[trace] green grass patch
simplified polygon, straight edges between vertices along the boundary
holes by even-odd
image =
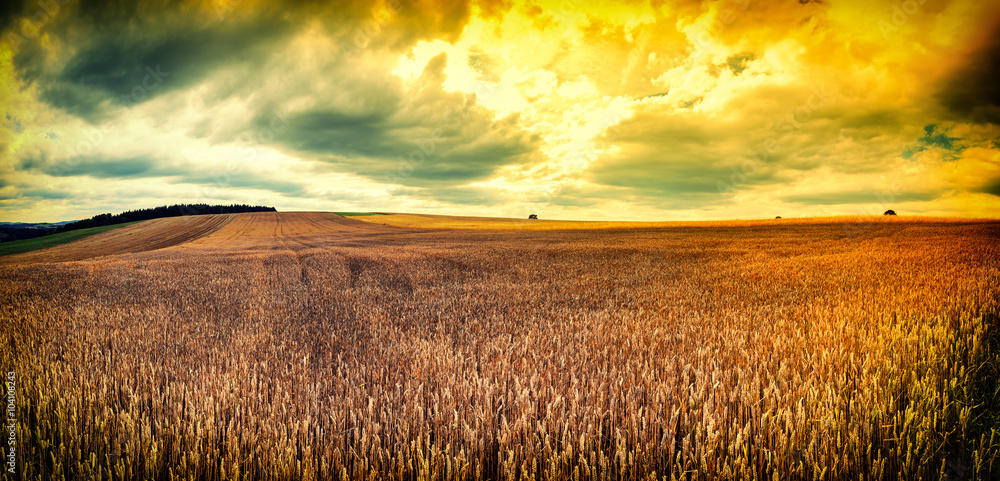
[[[383,213],[373,212],[334,212],[334,214],[344,217],[364,216],[377,215],[387,215]]]
[[[125,223],[74,230],[34,238],[8,242],[0,244],[0,256],[15,254],[72,242],[81,239],[100,233],[114,229],[138,223],[143,221],[137,221]]]

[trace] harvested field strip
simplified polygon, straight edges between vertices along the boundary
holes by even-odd
[[[0,265],[23,264],[75,261],[105,256],[154,250],[179,245],[212,233],[230,222],[235,214],[175,217],[150,220],[99,234],[73,242],[43,249],[8,256],[0,257]]]
[[[51,234],[37,238],[21,240],[0,244],[0,256],[16,254],[45,248],[72,242],[94,235],[114,229],[120,228],[135,224],[142,221],[140,221],[81,229]]]
[[[370,216],[381,215],[386,215],[382,213],[372,212],[334,212],[338,215],[344,217]]]

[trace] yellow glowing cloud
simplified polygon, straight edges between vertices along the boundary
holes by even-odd
[[[257,0],[205,0],[178,9],[140,2],[141,19],[122,18],[96,29],[72,4],[15,58],[9,44],[0,45],[0,98],[10,119],[0,133],[5,212],[71,212],[70,201],[31,196],[48,188],[66,200],[101,191],[104,184],[148,200],[147,184],[175,194],[199,190],[200,175],[241,161],[249,180],[217,192],[242,198],[264,195],[280,207],[310,205],[340,210],[409,209],[453,214],[533,209],[547,217],[632,218],[720,218],[780,210],[783,215],[852,213],[880,207],[877,195],[891,185],[896,202],[910,212],[977,216],[996,205],[1000,143],[995,98],[982,98],[992,66],[975,66],[995,48],[1000,4],[969,1],[872,3],[859,0],[828,2],[758,2],[746,0],[696,0],[665,2],[556,0],[536,1],[359,1],[288,8]],[[135,82],[127,74],[173,58],[181,69],[163,88],[110,121],[99,114]],[[116,177],[111,170],[59,176],[51,165],[66,160],[95,128],[105,133],[84,157],[95,164],[164,157],[163,163]],[[255,133],[279,110],[290,129],[261,142]],[[250,162],[239,154],[251,148],[259,154]],[[450,145],[435,136],[448,129]],[[418,150],[430,141],[437,149]]]

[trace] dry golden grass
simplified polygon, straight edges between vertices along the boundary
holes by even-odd
[[[416,229],[367,223],[330,214],[239,214],[214,232],[170,248],[72,262],[0,266],[0,368],[17,372],[19,465],[26,479],[889,479],[987,478],[998,473],[1000,438],[983,403],[996,388],[998,295],[1000,290],[1000,223],[879,221],[856,231],[837,223],[714,225],[545,231]]]

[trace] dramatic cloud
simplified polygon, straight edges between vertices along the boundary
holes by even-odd
[[[181,202],[264,203],[286,210],[370,210],[591,219],[686,219],[875,213],[891,208],[902,214],[995,216],[1000,204],[1000,4],[959,0],[896,3],[717,0],[625,2],[482,0],[391,0],[338,2],[54,0],[50,2],[7,2],[0,12],[0,214],[7,221],[57,221],[160,204]]]
[[[970,120],[981,123],[1000,124],[1000,84],[997,80],[1000,76],[1000,27],[988,30],[986,43],[968,55],[968,63],[951,74],[951,78],[946,82],[940,93],[943,105],[952,113],[953,120]]]

